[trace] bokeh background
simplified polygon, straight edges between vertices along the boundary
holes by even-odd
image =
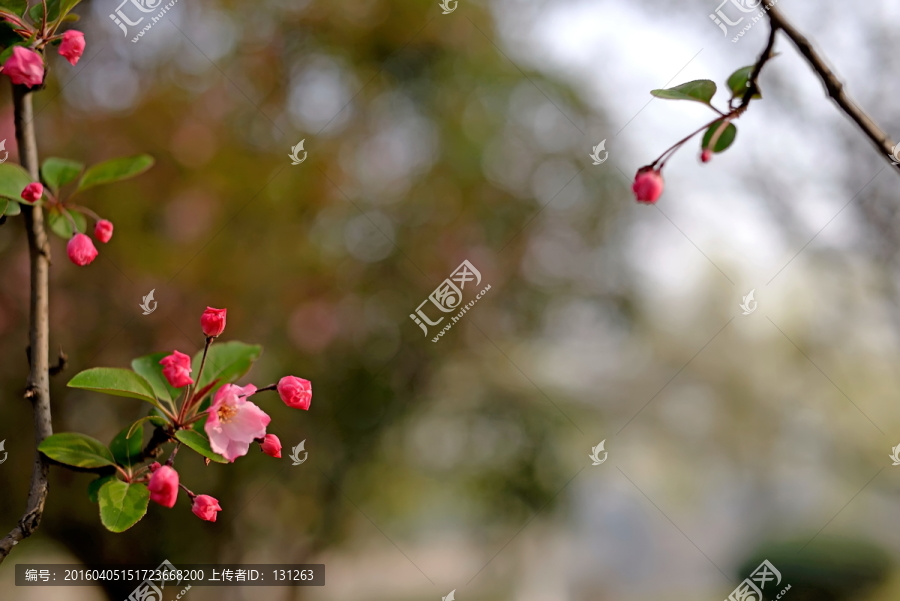
[[[116,234],[89,268],[72,266],[55,238],[51,286],[52,344],[69,354],[69,368],[51,383],[55,432],[80,431],[105,441],[147,410],[137,401],[66,389],[66,380],[89,366],[127,366],[133,357],[160,351],[197,352],[204,341],[197,322],[206,305],[229,308],[226,338],[263,344],[265,351],[246,380],[263,386],[290,372],[314,382],[311,411],[290,411],[273,394],[261,402],[286,448],[305,440],[310,460],[297,467],[254,451],[233,465],[208,467],[185,451],[177,464],[187,486],[218,498],[224,509],[215,525],[194,518],[184,497],[171,511],[157,506],[124,535],[106,532],[85,492],[93,477],[53,468],[45,521],[0,567],[0,598],[17,601],[125,599],[132,587],[15,588],[14,563],[325,563],[325,588],[193,588],[190,600],[389,600],[438,599],[539,601],[724,599],[765,557],[781,570],[789,601],[860,599],[886,601],[900,596],[900,473],[888,456],[900,440],[897,400],[900,323],[897,174],[825,97],[821,85],[785,38],[760,79],[765,98],[740,119],[734,147],[703,166],[693,142],[668,162],[665,194],[655,208],[636,204],[628,189],[634,171],[709,118],[700,104],[651,100],[650,90],[704,77],[720,82],[719,107],[729,73],[755,61],[769,31],[762,20],[735,44],[708,19],[718,2],[641,0],[463,1],[447,16],[433,0],[183,0],[135,44],[109,19],[115,0],[90,0],[77,7],[89,49],[75,69],[53,55],[48,88],[35,98],[40,153],[91,162],[148,151],[158,164],[138,179],[93,190],[81,201],[115,223]],[[897,3],[783,0],[777,5],[817,42],[854,96],[887,131],[900,132],[900,44]],[[33,450],[30,408],[21,398],[26,376],[27,252],[19,218],[0,226],[0,379],[0,435],[10,456],[0,467],[0,526],[8,532],[24,509]],[[436,344],[408,316],[464,258],[474,263],[492,290]],[[0,137],[14,148],[9,91],[0,107]],[[137,305],[154,288],[159,310],[145,317]],[[610,159],[596,167],[587,154],[603,139]],[[602,440],[610,458],[594,467],[587,455]],[[287,154],[302,140],[309,159],[293,167]],[[759,310],[744,316],[738,304],[753,289]]]

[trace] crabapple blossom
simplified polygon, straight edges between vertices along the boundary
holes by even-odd
[[[216,337],[222,334],[226,325],[226,319],[227,309],[216,309],[208,306],[201,317],[201,326],[204,333],[207,337]]]
[[[73,263],[80,266],[84,266],[90,264],[96,257],[98,253],[92,241],[87,235],[80,233],[76,233],[67,244],[67,255]]]
[[[242,387],[232,384],[225,384],[216,392],[212,404],[207,410],[208,416],[204,429],[209,437],[211,449],[231,462],[248,452],[250,444],[257,439],[266,437],[265,429],[272,419],[256,405],[245,397],[256,393],[256,387],[252,384]]]
[[[2,72],[11,78],[12,84],[24,85],[30,88],[34,86],[39,85],[43,82],[44,74],[44,64],[41,55],[34,51],[20,46],[14,46],[11,55],[2,66]]]
[[[192,370],[191,363],[191,358],[187,355],[175,350],[172,354],[165,357],[158,362],[163,366],[163,374],[170,385],[176,388],[180,388],[194,383],[194,380],[189,376]]]
[[[262,451],[269,456],[276,458],[282,458],[281,452],[282,446],[278,437],[273,434],[266,434],[264,441],[260,445]]]
[[[169,508],[173,507],[176,501],[179,487],[179,476],[175,469],[169,466],[162,466],[153,472],[147,486],[150,491],[150,500]]]
[[[305,410],[309,409],[312,397],[311,382],[307,380],[293,376],[285,376],[277,383],[277,391],[282,401],[289,407]]]
[[[74,30],[68,30],[63,34],[61,43],[58,52],[62,56],[73,66],[77,64],[83,53],[86,45],[84,34],[82,32]]]
[[[192,512],[200,518],[207,521],[215,522],[217,518],[217,513],[222,510],[217,499],[209,495],[201,494],[193,497]]]
[[[664,186],[664,182],[660,172],[650,167],[644,167],[637,172],[632,188],[636,198],[639,202],[655,203],[662,194]]]
[[[104,219],[97,221],[94,231],[94,235],[100,243],[106,243],[110,240],[113,234],[114,226],[110,221]]]
[[[43,194],[43,185],[38,182],[32,182],[25,187],[21,193],[21,198],[29,202],[34,202],[40,199]]]

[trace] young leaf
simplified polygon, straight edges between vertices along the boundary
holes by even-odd
[[[158,362],[164,357],[171,353],[161,352],[140,357],[133,359],[131,365],[133,370],[149,382],[158,398],[169,401],[175,401],[183,395],[183,389],[172,387],[165,378],[162,373],[162,367]]]
[[[127,530],[139,521],[146,513],[149,502],[150,492],[143,483],[130,484],[116,479],[107,482],[100,487],[98,496],[101,521],[108,530],[118,533]]]
[[[734,141],[737,133],[737,129],[733,123],[729,123],[725,129],[720,135],[715,145],[711,150],[717,154],[727,149]],[[719,120],[712,124],[705,133],[701,144],[701,148],[706,149],[712,138],[722,122],[723,121]]]
[[[119,465],[129,468],[134,464],[139,462],[142,456],[143,434],[143,427],[139,423],[135,429],[133,425],[122,430],[111,442],[109,448],[112,453],[114,458]]]
[[[727,80],[727,84],[734,98],[742,98],[746,91],[750,75],[753,69],[753,66],[746,66],[734,72]],[[755,99],[762,98],[761,94],[757,91],[751,98]]]
[[[136,176],[147,170],[154,164],[155,160],[149,155],[143,155],[114,159],[90,167],[82,177],[77,191],[82,191],[98,185],[106,184]]]
[[[169,423],[167,419],[154,415],[148,415],[137,420],[131,425],[126,434],[126,438],[131,439],[140,426],[141,436],[143,432],[143,426],[144,422],[148,421],[155,426],[162,427]]]
[[[21,214],[21,206],[16,202],[12,200],[8,200],[4,214],[8,216],[13,216]]]
[[[47,17],[48,23],[55,20],[59,17],[60,0],[47,0]],[[43,6],[42,2],[39,2],[29,10],[29,15],[35,23],[41,23],[43,18]]]
[[[113,456],[109,449],[99,441],[91,437],[77,433],[59,433],[48,437],[38,446],[38,450],[50,458],[64,464],[84,468],[97,468],[115,464]]]
[[[77,232],[86,233],[87,224],[85,216],[81,213],[76,211],[69,211],[64,208],[56,206],[51,206],[47,212],[47,219],[51,230],[64,240],[68,241],[74,233],[73,224],[73,220],[77,228]]]
[[[180,430],[175,433],[175,437],[181,442],[201,455],[219,463],[229,463],[227,459],[216,453],[211,449],[209,441],[203,434],[191,429],[192,430]]]
[[[656,97],[666,99],[677,99],[697,101],[709,105],[711,100],[717,89],[715,82],[708,80],[696,80],[673,87],[675,88],[651,90],[651,94]]]
[[[68,14],[75,6],[79,4],[81,0],[62,0],[60,4],[60,21],[67,20],[68,15]],[[71,15],[75,19],[68,19],[73,21],[78,20],[78,15]]]
[[[59,158],[47,158],[41,167],[41,174],[44,181],[55,193],[63,186],[73,181],[80,175],[84,168],[84,164],[75,161]]]
[[[8,161],[0,164],[0,196],[18,201],[21,197],[21,193],[28,184],[32,183],[32,179],[22,167],[14,163]]]
[[[112,474],[113,475],[103,476],[92,481],[88,485],[87,491],[90,501],[97,503],[98,501],[98,494],[101,487],[107,482],[116,479],[116,475]]]
[[[224,383],[235,381],[247,373],[252,365],[259,357],[262,351],[262,347],[258,345],[251,345],[237,341],[231,341],[224,343],[214,344],[210,347],[203,373],[197,384],[198,390],[217,378]],[[199,351],[192,359],[193,378],[197,377],[202,359],[203,351]]]
[[[135,398],[147,401],[154,405],[158,404],[152,387],[143,377],[130,370],[118,368],[92,368],[81,372],[69,381],[68,386],[70,387],[106,393],[111,395]]]

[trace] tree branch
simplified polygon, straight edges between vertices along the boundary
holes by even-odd
[[[844,85],[828,66],[822,56],[818,53],[809,40],[791,24],[774,4],[767,10],[772,28],[782,30],[821,79],[829,95],[844,113],[850,117],[863,132],[875,145],[881,154],[890,161],[895,144],[890,138],[844,91]],[[900,165],[894,165],[899,171]]]
[[[30,370],[25,397],[32,402],[35,443],[36,447],[52,433],[49,387],[49,303],[48,277],[50,260],[50,250],[44,223],[42,207],[23,204],[22,209],[29,247],[31,291],[30,310]],[[33,533],[40,523],[49,489],[49,461],[36,449],[26,510],[16,526],[0,541],[0,563],[4,560],[16,544]],[[34,129],[31,91],[23,86],[13,85],[16,139],[21,163],[35,181],[39,181],[39,168],[37,147]]]

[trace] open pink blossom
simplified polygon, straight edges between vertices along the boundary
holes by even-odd
[[[13,84],[24,85],[30,88],[42,84],[44,77],[44,64],[41,55],[34,51],[20,46],[14,46],[11,55],[2,66],[2,73],[6,74],[11,80]]]
[[[60,55],[70,62],[73,66],[77,64],[83,53],[86,45],[84,34],[82,32],[74,30],[68,30],[63,34],[61,43],[58,51]]]
[[[284,403],[290,407],[304,410],[308,410],[310,406],[312,397],[311,382],[307,380],[293,376],[284,376],[278,383],[276,388],[280,397]]]
[[[640,202],[655,203],[662,194],[664,186],[664,182],[660,172],[650,167],[644,167],[637,172],[632,188],[636,198]]]
[[[150,491],[150,500],[169,508],[173,507],[176,501],[179,487],[179,476],[175,469],[169,466],[165,465],[153,471],[147,486]]]
[[[100,243],[108,243],[113,234],[114,228],[113,224],[109,221],[101,218],[95,225],[94,235]]]
[[[222,510],[217,499],[208,495],[201,494],[194,497],[192,507],[192,512],[203,520],[215,522],[217,518],[217,513]]]
[[[262,451],[268,455],[275,458],[282,458],[281,452],[282,446],[278,437],[273,434],[266,434],[264,441],[260,445]]]
[[[191,357],[176,350],[172,354],[165,357],[158,362],[163,366],[163,374],[170,385],[176,388],[180,388],[194,383],[193,379],[189,376],[192,370],[191,363]]]
[[[264,438],[266,434],[265,429],[272,419],[256,405],[245,398],[257,391],[253,383],[243,387],[231,384],[225,384],[216,393],[212,403],[207,411],[209,415],[204,427],[209,438],[212,450],[221,455],[231,462],[247,453],[250,445],[255,439]]]
[[[73,263],[80,266],[84,266],[90,264],[99,254],[90,238],[86,235],[82,233],[76,233],[67,244],[67,255]]]

